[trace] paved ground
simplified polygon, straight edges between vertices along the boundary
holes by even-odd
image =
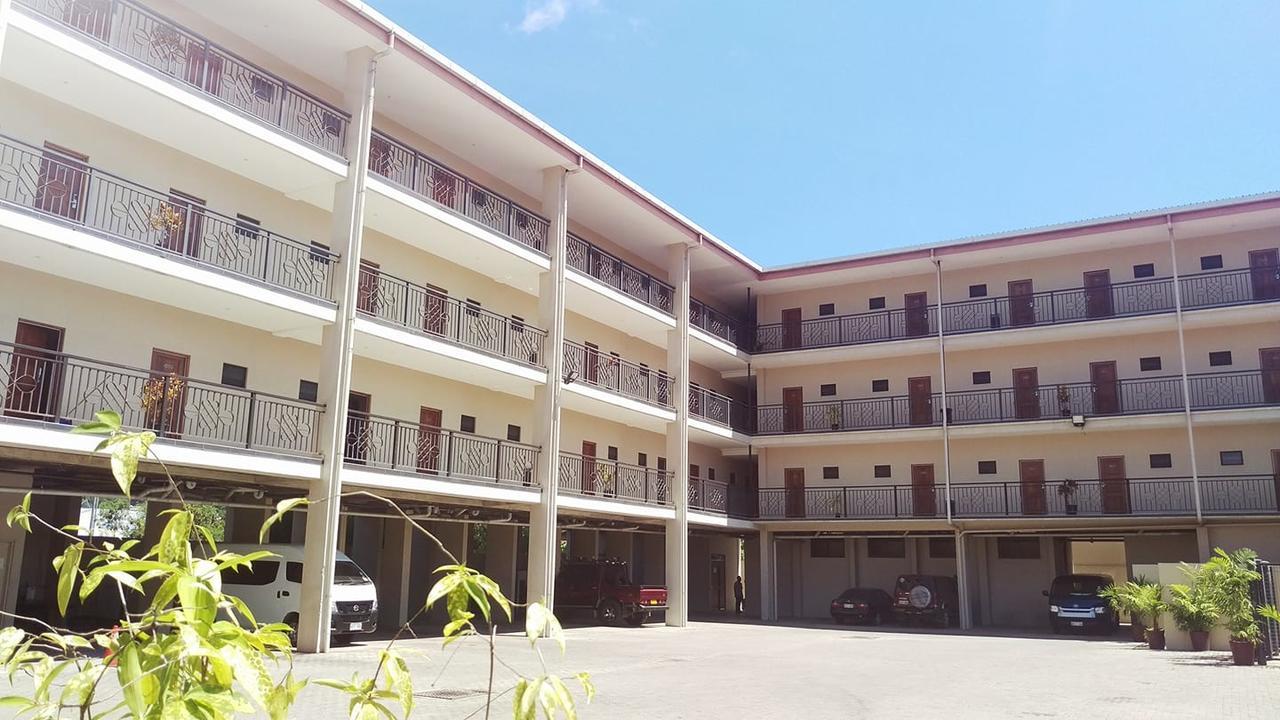
[[[563,659],[548,654],[554,672],[591,671],[599,692],[595,702],[580,713],[583,718],[783,718],[1086,718],[1090,720],[1181,717],[1280,718],[1280,662],[1267,667],[1233,668],[1226,653],[1153,652],[1127,641],[1078,638],[961,635],[942,631],[871,630],[815,625],[763,626],[747,624],[699,622],[682,631],[651,624],[640,629],[584,627],[567,629],[568,653]],[[438,639],[404,643],[424,655],[412,661],[417,692],[480,691],[484,686],[488,658],[479,642],[441,651]],[[303,675],[342,677],[373,666],[380,643],[343,647],[328,655],[298,657],[296,670]],[[446,718],[483,717],[482,695],[450,700],[422,697],[413,717]],[[342,717],[344,708],[337,695],[323,688],[309,688],[297,717],[321,718]],[[512,666],[531,673],[538,665],[521,636],[499,637],[500,655]],[[512,672],[499,667],[495,686],[504,690],[511,685]],[[510,717],[509,694],[499,701],[494,718]]]

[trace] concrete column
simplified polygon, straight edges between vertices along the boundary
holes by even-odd
[[[518,537],[519,527],[515,525],[494,524],[488,526],[487,545],[487,565],[486,574],[496,582],[507,597],[514,599],[516,591],[518,560]]]
[[[12,14],[11,0],[0,0],[0,63],[3,63],[3,53],[5,42],[5,38],[9,21]]]
[[[972,605],[969,588],[967,549],[965,535],[957,530],[955,534],[955,546],[960,622],[961,629],[967,630],[973,628],[972,611]]]
[[[326,652],[329,647],[331,591],[337,544],[345,428],[350,382],[356,300],[362,244],[364,200],[373,112],[375,75],[379,54],[367,47],[349,51],[346,60],[345,106],[352,115],[346,138],[345,156],[349,159],[347,177],[335,186],[331,227],[331,247],[341,255],[334,278],[334,291],[337,302],[337,322],[324,329],[321,350],[322,356],[319,383],[325,406],[320,425],[321,475],[307,495],[312,504],[307,514],[303,580],[297,647],[302,652]]]
[[[761,620],[772,621],[777,620],[776,552],[776,546],[773,534],[762,530],[759,536],[760,559],[759,584],[757,591],[759,598]]]
[[[540,277],[538,318],[541,327],[548,332],[543,352],[548,373],[546,384],[535,389],[533,435],[541,449],[535,474],[542,493],[540,504],[530,512],[529,558],[526,595],[529,602],[542,601],[549,607],[553,606],[555,577],[559,547],[558,532],[556,527],[560,437],[561,393],[563,374],[564,313],[567,240],[567,209],[568,171],[560,166],[545,169],[543,177],[543,211],[550,221],[547,249],[550,259],[550,269]]]
[[[757,538],[749,538],[743,543],[744,559],[743,577],[744,581],[744,614],[753,617],[761,617],[761,599],[764,593],[761,576],[762,563],[761,558],[761,546]]]
[[[381,521],[381,534],[375,572],[379,605],[379,626],[382,631],[392,630],[403,625],[409,619],[409,602],[410,574],[412,563],[412,541],[415,531],[406,519],[388,518]]]
[[[1206,562],[1213,557],[1213,547],[1211,542],[1209,528],[1204,525],[1200,525],[1195,528],[1198,552],[1200,562]]]
[[[668,372],[674,379],[673,398],[677,418],[667,427],[667,454],[672,475],[671,493],[676,517],[666,523],[666,582],[668,594],[667,626],[684,627],[688,622],[688,482],[689,363],[690,245],[679,244],[668,247],[668,265],[669,281],[674,287],[673,309],[677,325],[668,335]]]

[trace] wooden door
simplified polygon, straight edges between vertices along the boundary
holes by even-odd
[[[934,466],[930,464],[913,465],[911,467],[912,499],[912,515],[918,517],[931,517],[937,515],[937,505]]]
[[[1014,410],[1016,419],[1037,419],[1041,417],[1041,412],[1038,381],[1038,371],[1036,367],[1013,369]]]
[[[908,378],[908,385],[909,421],[911,425],[929,425],[933,423],[933,417],[931,383],[930,376]]]
[[[1092,407],[1094,414],[1113,414],[1121,412],[1119,389],[1116,364],[1113,360],[1103,362],[1094,362],[1090,364]]]
[[[597,448],[596,443],[583,440],[581,448],[582,459],[581,464],[581,471],[582,475],[581,479],[582,489],[583,493],[594,493],[596,484],[596,472],[597,468],[596,457]]]
[[[904,294],[905,322],[905,334],[910,337],[927,335],[929,331],[927,293],[923,292]]]
[[[152,373],[143,388],[142,404],[145,410],[147,426],[161,435],[174,438],[180,437],[184,429],[186,386],[190,360],[188,355],[153,348],[150,367]]]
[[[440,460],[443,448],[441,427],[442,423],[442,410],[421,405],[420,410],[419,432],[417,447],[417,470],[429,474],[437,474],[440,468]]]
[[[1097,461],[1102,497],[1102,512],[1112,514],[1126,514],[1130,512],[1129,485],[1125,468],[1125,460],[1123,456],[1099,457]]]
[[[199,258],[204,217],[205,200],[171,188],[167,207],[174,214],[175,222],[166,229],[158,245],[168,251]]]
[[[1038,460],[1019,460],[1020,493],[1022,514],[1027,515],[1043,515],[1047,513],[1047,504],[1044,461]]]
[[[1280,511],[1280,449],[1273,449],[1271,452],[1271,457],[1273,469],[1273,497],[1276,509]]]
[[[782,309],[782,346],[785,348],[795,348],[800,347],[801,343],[802,329],[802,310],[799,308]]]
[[[448,336],[448,308],[447,293],[444,289],[429,285],[425,287],[423,315],[423,330],[429,333],[442,336]]]
[[[346,429],[345,451],[344,456],[347,461],[356,464],[364,464],[367,457],[371,430],[369,418],[371,403],[371,395],[350,390],[348,398],[348,405]]]
[[[1264,402],[1270,404],[1280,403],[1280,347],[1259,349],[1262,391]]]
[[[63,22],[105,43],[109,42],[111,32],[113,1],[109,0],[72,0],[63,4]]]
[[[35,209],[78,222],[82,220],[88,180],[88,156],[45,142],[42,155],[34,201]]]
[[[51,421],[58,419],[57,407],[63,369],[59,354],[62,348],[64,329],[19,319],[15,336],[15,346],[9,365],[8,384],[4,391],[4,415]]]
[[[357,310],[374,315],[378,315],[379,303],[380,265],[374,262],[362,259],[360,263],[360,270],[357,291]]]
[[[805,431],[803,387],[789,387],[783,389],[783,432],[801,432]]]
[[[1280,299],[1280,250],[1274,248],[1249,252],[1250,274],[1254,300],[1271,300]]]
[[[1032,280],[1009,281],[1008,286],[1009,320],[1010,324],[1015,326],[1035,324],[1036,320],[1033,285]]]
[[[720,611],[726,611],[726,581],[725,577],[726,559],[723,554],[712,554],[710,568],[710,580],[709,584],[711,607]]]
[[[593,385],[598,384],[599,380],[600,354],[598,346],[588,342],[584,342],[584,359],[583,378],[585,382]]]
[[[694,416],[703,417],[702,403],[703,391],[701,386],[691,381],[690,384],[689,407],[689,413]]]
[[[1092,318],[1108,317],[1113,315],[1112,291],[1109,270],[1098,270],[1083,273],[1087,317]]]
[[[806,516],[806,510],[805,475],[804,468],[784,468],[785,515],[789,518],[802,518]]]

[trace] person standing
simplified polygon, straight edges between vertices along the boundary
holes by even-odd
[[[734,585],[735,609],[735,615],[743,615],[744,593],[744,588],[742,578],[741,576],[737,576]]]

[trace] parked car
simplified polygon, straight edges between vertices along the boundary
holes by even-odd
[[[1068,574],[1059,576],[1052,581],[1050,589],[1042,593],[1048,598],[1050,623],[1053,633],[1060,634],[1073,630],[1087,632],[1092,630],[1110,634],[1118,630],[1119,620],[1117,614],[1098,593],[1113,584],[1113,577],[1101,574]]]
[[[259,622],[269,623],[280,622],[297,627],[300,608],[304,550],[302,545],[277,544],[257,545],[225,544],[219,548],[242,554],[262,550],[270,551],[279,557],[254,561],[251,568],[224,572],[222,576],[223,591],[239,597],[249,608]],[[347,556],[339,551],[336,556],[334,578],[331,593],[331,636],[338,641],[348,640],[352,635],[373,633],[377,628],[378,610],[376,587],[370,578]]]
[[[919,621],[928,621],[940,627],[946,627],[957,623],[959,616],[959,605],[957,583],[955,577],[932,575],[903,575],[898,578],[895,586],[893,611],[895,619],[904,624],[909,624]]]
[[[833,620],[839,624],[857,624],[866,623],[878,625],[892,618],[893,599],[885,591],[875,588],[849,588],[831,601],[830,610]]]
[[[563,561],[556,581],[554,606],[557,612],[590,610],[599,622],[610,626],[625,622],[632,626],[641,626],[649,617],[650,613],[667,608],[667,589],[663,586],[650,586],[635,584],[630,580],[627,563],[617,559],[597,559],[580,559]]]

